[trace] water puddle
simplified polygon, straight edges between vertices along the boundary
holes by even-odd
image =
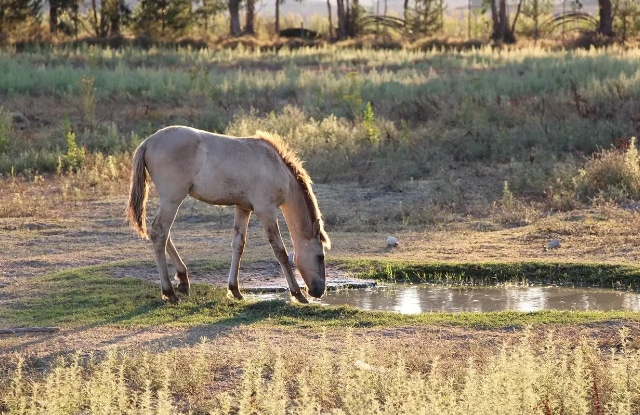
[[[431,285],[408,285],[399,284],[390,286],[359,289],[347,289],[327,292],[322,298],[313,302],[328,305],[348,305],[366,310],[394,311],[404,314],[416,314],[428,312],[467,312],[518,311],[528,312],[546,310],[607,311],[640,311],[640,293],[588,288],[573,288],[549,286],[532,286],[528,287],[510,286],[475,287],[450,287]],[[268,294],[250,294],[249,297],[263,300],[270,299],[288,299],[287,293],[270,293]]]

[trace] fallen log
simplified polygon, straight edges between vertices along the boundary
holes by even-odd
[[[0,335],[5,334],[15,334],[35,332],[50,333],[56,332],[61,329],[58,327],[19,327],[17,328],[12,328],[0,329]]]

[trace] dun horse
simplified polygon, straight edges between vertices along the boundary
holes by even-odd
[[[159,130],[140,144],[133,157],[133,167],[127,217],[133,229],[142,237],[152,239],[160,279],[163,299],[175,304],[179,300],[169,279],[166,254],[168,253],[176,269],[177,291],[188,294],[190,286],[187,269],[171,239],[170,229],[183,199],[188,196],[214,205],[235,205],[234,230],[231,264],[228,281],[228,296],[242,300],[238,284],[239,264],[245,245],[247,229],[251,213],[255,213],[264,229],[278,261],[282,268],[292,297],[301,302],[307,301],[295,279],[280,232],[277,217],[277,208],[281,209],[290,232],[295,253],[294,261],[312,297],[321,297],[325,290],[325,248],[330,249],[330,241],[323,227],[323,223],[309,176],[296,156],[284,143],[268,134],[259,132],[252,138],[238,138],[215,134],[183,126],[173,126]],[[159,194],[159,208],[147,235],[146,222],[146,205],[148,193],[147,171]]]

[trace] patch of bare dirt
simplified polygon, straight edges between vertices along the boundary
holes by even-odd
[[[318,199],[334,246],[327,257],[468,262],[499,260],[526,261],[539,260],[636,264],[640,262],[640,240],[636,237],[640,221],[638,213],[616,208],[596,209],[560,214],[543,215],[534,211],[521,213],[522,221],[514,226],[498,213],[491,216],[473,217],[464,216],[449,217],[443,212],[435,212],[432,218],[423,218],[425,223],[415,222],[416,216],[432,196],[428,186],[417,184],[403,192],[388,192],[342,184],[316,186]],[[0,296],[30,277],[71,268],[93,265],[109,265],[116,276],[132,276],[158,282],[150,242],[135,237],[124,220],[124,208],[126,201],[126,184],[122,183],[116,197],[87,195],[87,199],[64,198],[55,195],[60,183],[11,185],[6,180],[0,195],[9,205],[18,199],[11,189],[18,188],[22,205],[10,210],[26,213],[23,217],[0,217],[0,235],[3,253],[0,257]],[[193,282],[205,282],[220,286],[226,286],[233,225],[233,209],[229,207],[213,207],[187,198],[183,204],[172,230],[173,241],[188,266]],[[285,281],[262,229],[256,219],[251,219],[240,273],[240,287],[285,287]],[[330,267],[327,276],[330,283],[353,277],[337,267]],[[385,243],[391,233],[399,240],[399,246],[390,250]],[[555,238],[560,241],[560,249],[547,249],[547,242]],[[150,216],[156,211],[153,193],[149,205]],[[285,242],[289,243],[286,226],[282,226]],[[35,214],[28,214],[34,205],[37,210]],[[437,217],[445,219],[439,224]]]
[[[564,214],[544,215],[523,213],[524,222],[514,227],[500,216],[464,217],[434,223],[412,224],[410,216],[405,225],[403,215],[416,213],[399,207],[411,206],[415,211],[428,202],[428,189],[417,188],[404,192],[388,192],[358,188],[349,185],[317,186],[318,197],[324,216],[335,221],[328,228],[333,246],[327,257],[468,262],[498,260],[526,261],[535,260],[622,263],[636,264],[640,262],[640,243],[636,235],[640,222],[637,213],[612,208],[588,210]],[[134,237],[124,219],[126,192],[124,184],[117,196],[78,199],[61,197],[51,185],[22,189],[20,195],[25,206],[10,206],[8,210],[27,214],[0,218],[0,301],[9,298],[32,277],[66,269],[94,265],[107,265],[115,277],[137,277],[158,283],[150,242]],[[125,329],[80,327],[53,334],[32,334],[5,336],[0,341],[3,352],[27,350],[44,354],[77,349],[106,349],[111,347],[166,346],[192,345],[202,337],[244,337],[251,333],[252,328],[216,329],[210,327]],[[226,286],[233,228],[233,209],[209,206],[186,199],[171,233],[177,248],[190,268],[192,282]],[[476,330],[439,327],[429,328],[359,330],[365,336],[443,347],[464,348],[469,344],[498,343],[513,333],[508,330]],[[262,287],[285,287],[286,283],[260,225],[252,217],[240,274],[241,288]],[[607,344],[614,344],[622,323],[613,322],[583,326],[558,328],[562,336],[592,336]],[[17,199],[6,179],[0,191],[3,203],[16,203]],[[351,277],[338,267],[330,266],[328,274],[329,282]],[[273,333],[287,342],[313,333]],[[396,236],[400,245],[392,250],[385,245],[388,234]],[[547,249],[546,244],[550,238],[558,238],[562,246],[557,249]],[[150,216],[156,211],[153,196],[149,205]],[[634,325],[633,339],[637,338],[638,326]]]

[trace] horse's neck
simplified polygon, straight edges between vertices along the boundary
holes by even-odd
[[[300,240],[312,238],[312,223],[309,209],[307,205],[307,201],[299,184],[296,184],[295,188],[288,199],[281,207],[282,212],[293,241],[294,245],[297,245]]]

